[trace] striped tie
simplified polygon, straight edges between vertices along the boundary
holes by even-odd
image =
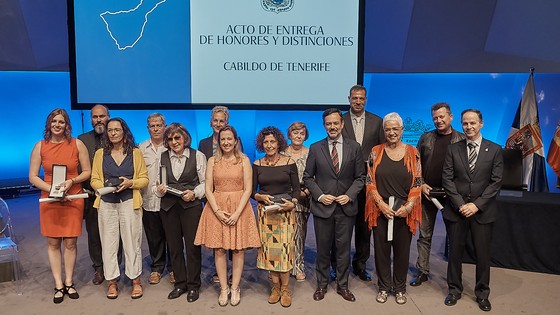
[[[476,147],[476,143],[472,142],[468,143],[468,145],[469,148],[468,157],[469,168],[471,175],[474,171],[475,167],[475,163],[477,156]]]
[[[340,169],[339,168],[339,159],[337,150],[336,146],[338,142],[337,141],[333,141],[332,144],[333,146],[331,154],[332,161],[335,171],[336,174],[338,174]]]

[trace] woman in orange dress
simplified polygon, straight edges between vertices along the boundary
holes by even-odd
[[[219,146],[215,156],[209,159],[206,170],[206,195],[207,201],[202,214],[195,239],[195,245],[203,245],[214,250],[215,263],[221,288],[218,302],[220,306],[226,306],[228,302],[228,297],[231,291],[231,305],[236,306],[240,301],[240,291],[239,286],[244,264],[244,249],[257,248],[261,245],[253,210],[249,201],[252,190],[252,169],[249,159],[240,150],[239,139],[234,128],[228,125],[218,132]],[[226,250],[233,250],[232,265],[232,277],[231,290],[228,286]]]
[[[52,182],[52,171],[54,163],[67,166],[66,180],[59,184],[66,195],[78,194],[82,192],[81,182],[89,179],[91,172],[90,163],[87,149],[82,141],[71,137],[72,128],[67,112],[63,109],[55,109],[47,117],[44,133],[44,139],[36,143],[31,153],[29,173],[29,182],[40,189],[42,198],[48,197]],[[57,304],[62,302],[65,294],[75,300],[80,297],[74,286],[72,278],[77,255],[76,238],[81,235],[84,200],[80,199],[69,200],[63,197],[60,201],[40,203],[40,223],[42,235],[47,236],[49,262],[55,282],[55,293],[52,301]],[[62,258],[64,254],[65,280],[62,280]],[[38,176],[42,166],[44,173],[44,179]],[[64,243],[64,253],[62,256],[61,244]]]

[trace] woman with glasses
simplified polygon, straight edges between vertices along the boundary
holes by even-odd
[[[117,280],[120,275],[117,253],[119,246],[119,240],[121,238],[125,261],[125,273],[132,281],[131,297],[135,299],[142,298],[143,292],[140,277],[142,270],[141,244],[142,240],[142,204],[141,189],[148,185],[148,178],[146,165],[142,153],[136,146],[132,133],[124,120],[120,118],[113,118],[108,121],[105,134],[104,147],[95,153],[92,171],[91,186],[96,191],[104,187],[114,187],[115,191],[96,197],[94,207],[98,209],[99,230],[102,246],[103,267],[105,278],[109,280],[107,298],[115,300],[118,296],[118,289]]]
[[[175,299],[187,292],[187,302],[195,302],[199,297],[199,292],[201,285],[201,247],[194,244],[195,237],[202,211],[202,199],[205,195],[205,182],[206,158],[204,154],[191,148],[191,136],[185,127],[179,123],[172,123],[164,130],[164,145],[168,150],[162,153],[160,159],[160,178],[159,183],[155,188],[155,194],[161,198],[160,213],[167,242],[175,279],[174,288],[168,295],[168,299]],[[186,247],[186,267],[184,252]]]
[[[412,236],[420,225],[422,215],[420,199],[422,180],[419,154],[415,147],[402,143],[403,125],[402,118],[395,112],[386,115],[383,120],[386,143],[373,147],[368,163],[368,172],[366,182],[366,203],[365,214],[369,229],[373,228],[375,261],[379,291],[375,300],[380,303],[386,303],[390,291],[395,293],[396,304],[403,304],[407,303],[406,292],[406,280]]]
[[[82,193],[81,183],[89,179],[91,171],[88,152],[83,142],[71,136],[72,127],[67,112],[63,109],[55,109],[47,116],[44,132],[44,140],[39,141],[34,147],[30,157],[29,182],[41,190],[41,198],[47,198],[53,183],[53,164],[66,165],[66,177],[62,183],[57,183],[65,194],[69,195]],[[65,294],[72,299],[80,298],[73,284],[73,273],[77,255],[76,238],[81,235],[84,201],[83,199],[69,200],[64,197],[61,201],[40,203],[40,220],[41,232],[47,239],[47,248],[50,266],[55,282],[55,293],[52,301],[57,304],[62,302]],[[62,263],[64,259],[65,281],[62,280]],[[44,180],[39,175],[41,166],[44,171]],[[64,250],[63,255],[61,247],[64,243]]]

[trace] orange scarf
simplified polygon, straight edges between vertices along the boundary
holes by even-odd
[[[405,219],[410,230],[414,235],[420,224],[422,219],[421,196],[421,190],[422,180],[420,159],[418,151],[412,146],[406,144],[404,159],[404,163],[408,172],[412,174],[412,178],[411,187],[405,205],[412,205],[412,209]],[[366,195],[365,220],[368,224],[369,229],[377,225],[377,219],[382,213],[374,200],[383,200],[378,192],[375,177],[376,170],[381,160],[385,148],[385,144],[381,144],[372,148],[368,163],[366,186]]]

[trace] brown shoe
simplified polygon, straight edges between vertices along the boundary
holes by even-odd
[[[132,287],[131,298],[134,299],[138,299],[142,297],[143,295],[143,291],[141,282],[140,277],[135,278],[137,279],[133,279],[132,283]]]
[[[161,278],[161,274],[158,272],[151,272],[149,280],[149,284],[158,284],[160,282]]]
[[[107,295],[106,295],[108,299],[116,299],[118,296],[118,287],[116,279],[112,279],[114,280],[109,280]]]
[[[281,294],[280,303],[283,307],[287,307],[291,306],[291,292],[288,286],[282,286],[281,289]]]
[[[279,283],[277,284],[273,284],[273,286],[271,290],[271,293],[268,299],[268,303],[270,304],[274,304],[280,301],[281,297],[280,289],[280,285]]]
[[[92,279],[92,283],[95,285],[97,285],[101,284],[105,280],[103,271],[102,270],[98,270],[97,272],[96,270]]]
[[[171,284],[174,284],[175,283],[175,279],[174,274],[175,273],[171,272],[169,274],[169,280]]]
[[[296,281],[300,282],[305,280],[306,278],[306,274],[303,272],[296,274],[295,279],[296,277]]]

